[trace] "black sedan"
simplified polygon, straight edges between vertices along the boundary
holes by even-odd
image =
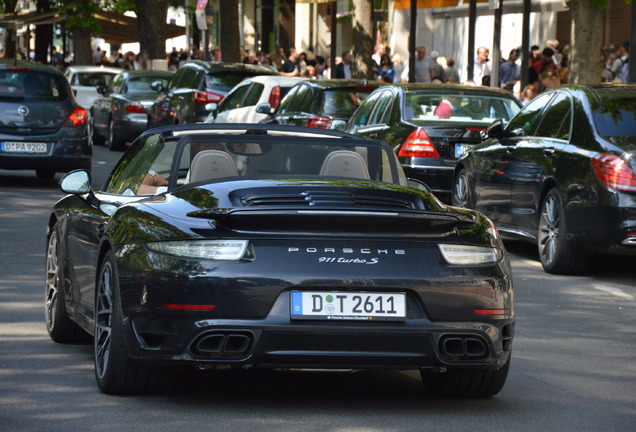
[[[119,150],[125,147],[126,143],[133,140],[148,128],[148,115],[158,95],[158,91],[151,89],[151,84],[158,81],[167,86],[173,74],[173,72],[145,70],[122,71],[112,80],[108,86],[100,85],[97,89],[101,96],[94,101],[91,110],[91,129],[94,143],[101,143],[105,141],[107,146],[112,150]]]
[[[498,118],[508,121],[520,110],[520,104],[510,93],[497,89],[469,86],[424,84],[386,85],[370,95],[351,118],[345,130],[358,136],[385,141],[394,149],[407,176],[425,182],[440,199],[450,203],[454,168],[457,160],[468,149],[481,142],[481,134],[492,121]]]
[[[55,204],[49,218],[46,270],[46,322],[52,340],[71,343],[93,335],[96,380],[102,391],[113,394],[150,392],[163,382],[171,364],[202,368],[245,368],[418,369],[433,394],[480,397],[495,395],[504,386],[509,368],[515,318],[510,267],[502,242],[490,221],[478,212],[444,206],[416,182],[409,185],[393,153],[385,143],[360,139],[342,132],[273,125],[204,125],[177,126],[146,131],[126,152],[103,187],[91,190],[89,173],[80,170],[69,174],[61,181],[61,189],[70,194]]]
[[[268,114],[269,118],[262,120],[261,123],[272,123],[328,129],[337,127],[338,122],[344,122],[349,119],[354,112],[370,94],[374,90],[384,83],[364,80],[355,80],[336,79],[332,80],[309,80],[296,84],[283,99],[277,109],[273,111],[270,103],[262,103],[256,107],[257,113]]]
[[[636,86],[581,85],[561,88],[539,95],[504,127],[497,121],[488,130],[489,139],[469,152],[458,163],[454,178],[453,204],[476,209],[490,217],[505,236],[537,243],[541,262],[547,272],[564,274],[583,273],[592,254],[598,252],[636,254]]]

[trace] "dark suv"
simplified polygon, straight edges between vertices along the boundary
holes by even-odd
[[[209,113],[206,109],[206,105],[210,103],[219,103],[232,88],[246,78],[259,75],[278,75],[277,71],[272,67],[239,63],[217,63],[195,60],[182,65],[173,77],[164,93],[155,101],[150,120],[151,127],[188,123],[204,122]]]
[[[52,67],[26,62],[0,61],[0,169],[20,170],[35,169],[39,178],[52,178],[56,173],[80,168],[91,170],[92,144],[88,135],[86,110],[79,106],[74,98],[68,82],[62,74]]]

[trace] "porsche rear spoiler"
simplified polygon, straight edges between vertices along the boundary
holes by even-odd
[[[277,208],[263,209],[218,209],[200,210],[188,213],[187,216],[213,220],[216,227],[241,232],[284,232],[331,234],[356,234],[420,236],[436,236],[457,234],[456,229],[469,227],[477,223],[476,219],[470,215],[445,214],[438,212],[413,211],[360,210],[336,209],[281,209]]]

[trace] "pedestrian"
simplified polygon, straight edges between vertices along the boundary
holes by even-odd
[[[426,55],[426,46],[421,46],[416,49],[415,70],[415,78],[416,82],[421,83],[431,83],[431,61],[430,57]],[[406,66],[403,71],[401,78],[401,82],[405,83],[409,81],[409,66]]]
[[[393,66],[393,63],[389,55],[385,53],[381,55],[380,64],[378,69],[378,73],[380,81],[386,82],[388,83],[392,83],[396,82],[396,75],[395,70]]]
[[[473,79],[478,86],[483,85],[488,85],[490,77],[490,69],[488,64],[489,60],[489,49],[482,46],[477,49],[477,58],[475,59],[473,71]]]
[[[541,78],[541,82],[544,89],[542,90],[548,90],[557,87],[561,85],[560,79],[556,71],[550,68],[548,68],[542,73]]]
[[[447,67],[444,71],[443,77],[445,82],[449,84],[458,84],[460,81],[459,71],[457,69],[455,65],[455,59],[451,57],[446,59]]]
[[[521,93],[520,101],[524,106],[526,105],[538,95],[537,85],[535,84],[529,84],[527,85],[526,85]]]
[[[95,49],[97,50],[92,54],[92,59],[93,65],[101,65],[103,56],[102,52],[99,46]]]
[[[352,79],[352,73],[351,69],[352,57],[350,51],[344,51],[342,54],[342,61],[336,65],[336,71],[335,78],[340,79]]]
[[[285,76],[300,76],[300,65],[298,61],[299,55],[295,47],[289,48],[289,54],[288,58],[284,62],[280,70],[280,75]]]
[[[431,65],[431,81],[436,80],[436,79],[444,83],[443,77],[444,69],[438,62],[439,57],[439,53],[435,50],[430,53]]]
[[[620,53],[621,55],[622,67],[620,75],[620,78],[623,83],[628,83],[629,81],[629,41],[625,41],[621,47]]]
[[[507,61],[500,65],[500,73],[501,84],[502,88],[512,93],[513,88],[516,83],[520,78],[519,70],[517,64],[516,65],[517,60],[520,56],[520,49],[516,48],[510,51]]]

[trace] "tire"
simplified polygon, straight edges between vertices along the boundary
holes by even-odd
[[[91,136],[93,144],[94,145],[103,145],[104,141],[103,137],[99,134],[95,126],[94,114],[91,114],[90,121],[89,123]]]
[[[499,393],[505,384],[509,370],[510,364],[510,356],[505,365],[501,368],[497,370],[472,369],[464,368],[450,368],[445,372],[433,372],[426,369],[419,370],[423,383],[430,395],[440,397],[460,397],[483,398],[491,397]]]
[[[125,142],[117,137],[115,131],[114,125],[114,121],[111,119],[109,123],[108,134],[107,144],[108,148],[112,151],[118,151],[123,150],[125,146]]]
[[[467,175],[465,169],[462,169],[455,178],[453,186],[452,197],[452,205],[456,207],[467,208],[472,208],[470,197],[470,191],[469,191]]]
[[[40,179],[51,179],[55,177],[56,171],[52,169],[36,169],[36,176]]]
[[[563,201],[557,189],[553,188],[547,194],[541,205],[541,211],[539,216],[537,245],[541,263],[544,269],[547,273],[558,274],[578,274],[584,271],[589,261],[589,255],[576,251],[567,243],[566,239],[568,230]]]
[[[46,260],[45,301],[45,317],[48,333],[52,340],[58,343],[84,343],[90,341],[90,336],[69,318],[65,306],[63,287],[64,278],[61,263],[59,251],[59,234],[57,228],[52,228],[48,237]]]
[[[113,251],[108,251],[101,263],[96,287],[95,312],[94,354],[96,381],[102,392],[109,394],[144,394],[155,393],[161,390],[171,381],[164,376],[162,369],[139,365],[132,361],[127,355],[124,335],[125,329],[122,313],[117,270]]]

